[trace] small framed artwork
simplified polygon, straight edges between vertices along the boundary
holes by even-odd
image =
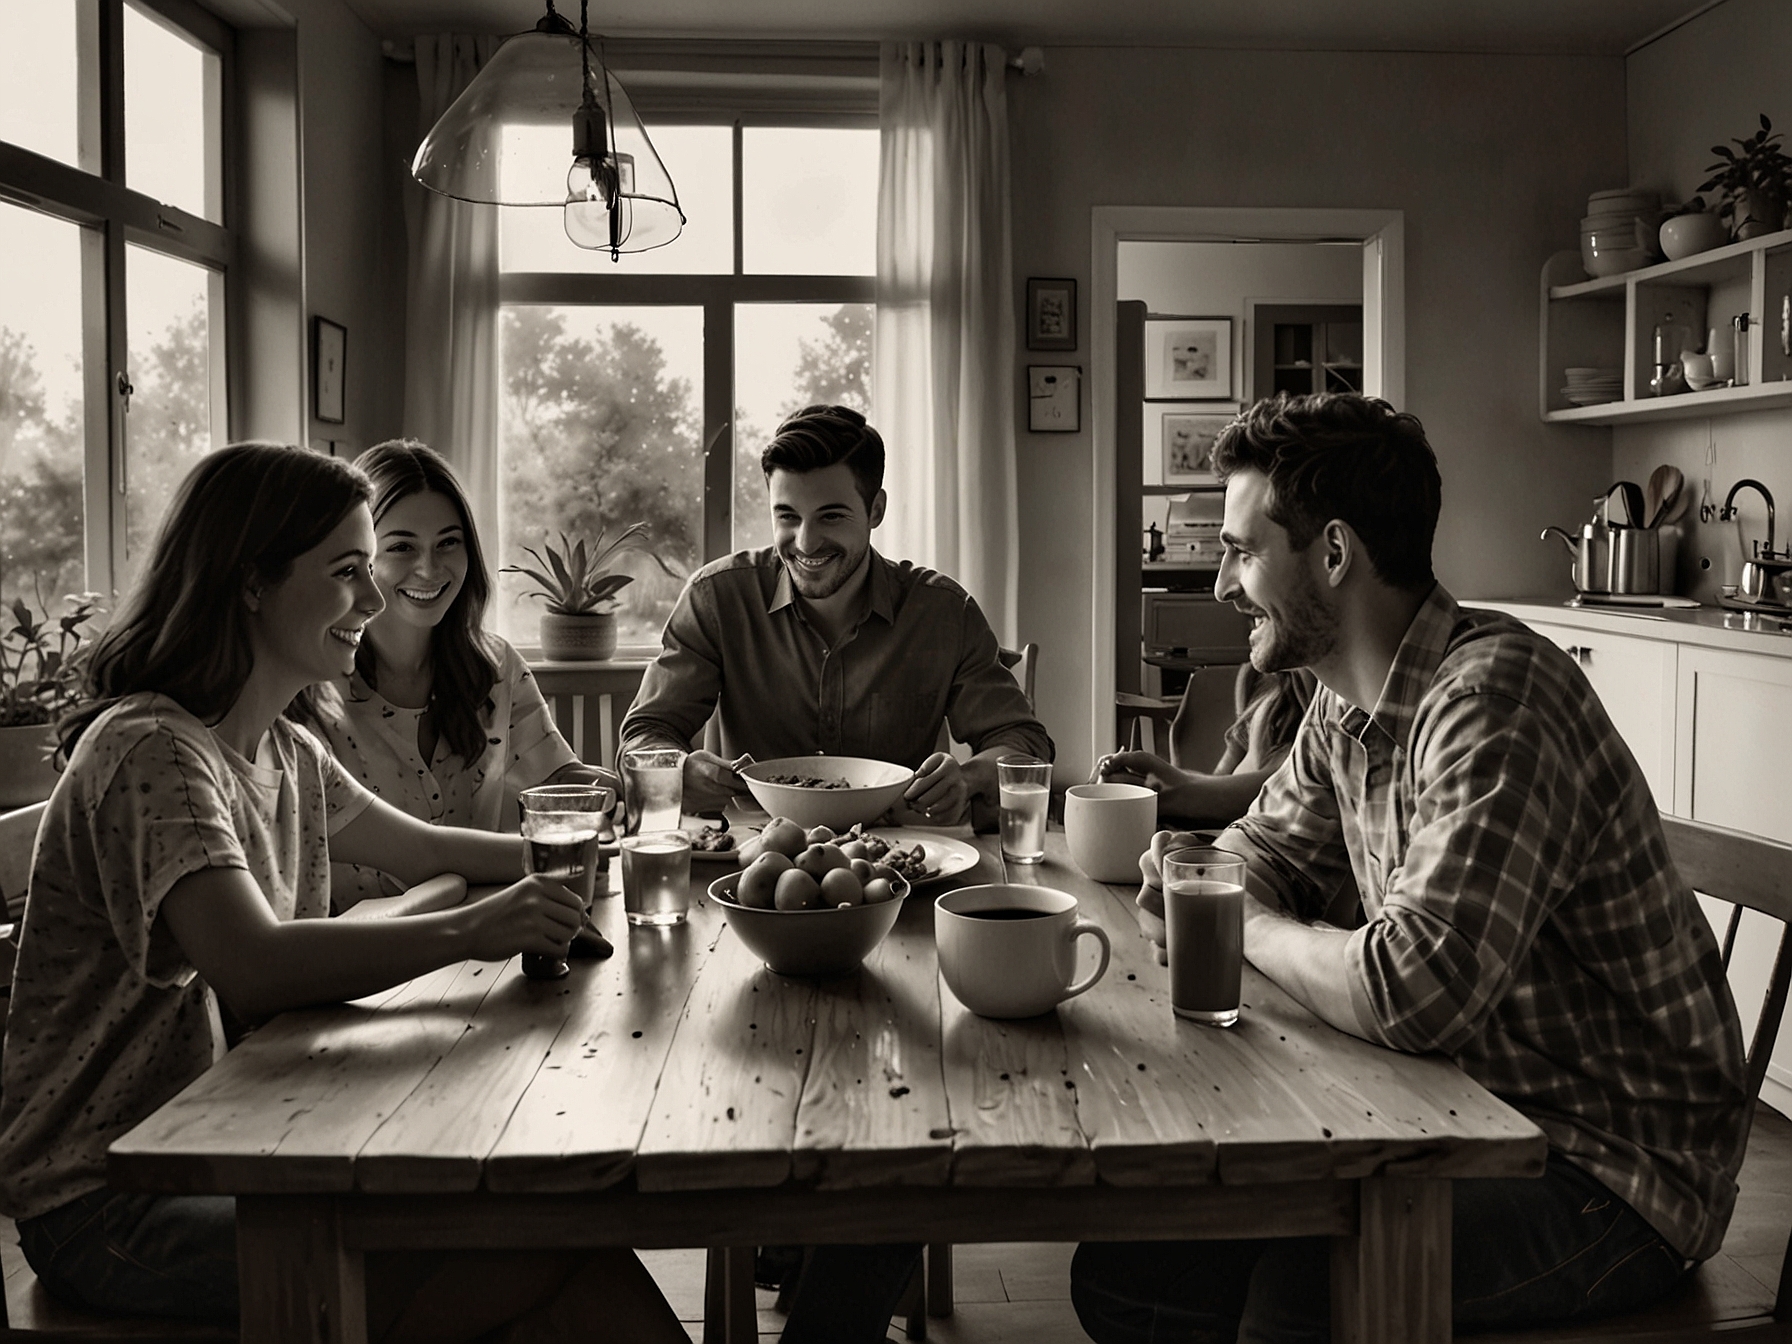
[[[1028,366],[1028,429],[1032,432],[1077,432],[1080,428],[1080,366]]]
[[[1029,278],[1027,282],[1026,328],[1028,348],[1036,350],[1073,350],[1077,348],[1076,284],[1075,278]]]
[[[1232,319],[1228,317],[1178,317],[1170,318],[1148,318],[1145,323],[1145,395],[1147,399],[1228,400],[1234,396],[1232,380]]]
[[[1234,418],[1233,410],[1216,411],[1209,407],[1168,404],[1160,408],[1159,434],[1156,446],[1160,454],[1163,485],[1217,486],[1219,482],[1213,463],[1213,449],[1218,436]],[[1153,445],[1147,441],[1146,452],[1151,451]]]
[[[313,373],[315,418],[325,423],[342,424],[345,419],[346,328],[321,316],[313,316]]]

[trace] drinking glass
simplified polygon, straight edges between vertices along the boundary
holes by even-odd
[[[599,833],[604,815],[615,803],[612,789],[580,784],[539,786],[521,791],[522,834],[526,841],[525,871],[561,881],[581,896],[588,912],[595,895],[608,893],[607,860],[600,854]],[[555,979],[568,974],[567,958],[525,953],[522,958],[523,973],[531,978]]]
[[[1242,857],[1218,848],[1186,848],[1166,854],[1163,863],[1165,920],[1173,1013],[1206,1025],[1229,1027],[1238,1020],[1241,990],[1245,861]]]
[[[683,831],[640,832],[620,840],[624,910],[631,925],[666,926],[681,923],[686,919],[689,894],[691,858],[690,837]]]
[[[1002,856],[1010,862],[1037,863],[1043,859],[1052,766],[1033,757],[1015,756],[998,760],[999,810]]]
[[[682,771],[686,753],[674,748],[643,748],[624,752],[621,761],[627,814],[627,834],[678,830],[682,812]]]

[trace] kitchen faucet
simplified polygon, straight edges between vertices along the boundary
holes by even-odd
[[[1752,478],[1744,478],[1737,481],[1731,488],[1719,513],[1719,520],[1725,522],[1733,521],[1737,516],[1738,510],[1732,505],[1736,495],[1743,487],[1751,487],[1759,493],[1765,502],[1767,513],[1767,525],[1765,545],[1758,543],[1756,553],[1759,559],[1775,559],[1774,542],[1774,503],[1770,492],[1764,484]]]

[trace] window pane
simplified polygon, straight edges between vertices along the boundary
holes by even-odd
[[[874,274],[876,258],[876,205],[879,165],[879,132],[874,128],[747,128],[742,133],[743,268],[749,274]]]
[[[125,61],[125,147],[128,185],[154,198],[215,222],[222,222],[219,138],[220,64],[218,56],[156,17],[127,4],[124,9]]]
[[[625,645],[654,645],[686,575],[701,561],[704,480],[701,451],[702,309],[693,307],[602,307],[514,305],[501,312],[500,356],[504,382],[500,424],[500,538],[486,550],[491,566],[532,562],[523,552],[564,531],[594,538],[601,526],[611,537],[637,520],[647,522],[650,545],[674,572],[668,575],[645,554],[624,552],[609,566],[636,576],[618,597],[619,640]],[[537,586],[519,574],[499,575],[495,628],[514,643],[535,646],[542,602],[521,596]]]
[[[59,613],[62,594],[84,591],[83,496],[84,432],[80,232],[78,226],[0,203],[0,602],[38,593]]]
[[[846,405],[869,415],[874,304],[748,304],[735,307],[736,390],[733,543],[736,550],[770,545],[770,521],[760,454],[780,421],[795,410],[817,403]]]
[[[11,0],[0,4],[0,138],[79,168],[77,80],[77,0]]]
[[[210,320],[221,292],[219,276],[203,267],[132,245],[126,248],[127,368],[133,390],[126,419],[126,552],[117,576],[120,593],[126,591],[143,562],[177,486],[198,459],[225,441],[225,425],[213,421],[217,406],[213,387],[222,384],[221,334]]]
[[[540,207],[500,209],[500,264],[505,271],[549,271],[556,272],[728,274],[733,271],[732,182],[732,129],[726,126],[649,126],[649,134],[672,179],[687,222],[680,236],[672,244],[612,260],[607,252],[580,249],[566,237],[560,210]],[[544,168],[563,176],[571,166],[571,129],[567,127],[514,126],[505,130],[505,171]]]

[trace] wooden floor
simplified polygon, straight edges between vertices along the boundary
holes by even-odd
[[[928,1338],[942,1344],[1081,1344],[1085,1339],[1069,1301],[1068,1272],[1072,1246],[1031,1243],[956,1247],[954,1255],[956,1310],[952,1318],[928,1321]],[[1723,1252],[1706,1271],[1717,1294],[1734,1302],[1771,1303],[1792,1219],[1792,1121],[1763,1106],[1758,1113],[1740,1180],[1741,1192]],[[50,1304],[23,1263],[10,1222],[0,1219],[0,1262],[4,1267],[7,1309],[13,1326],[65,1327],[94,1319]],[[704,1263],[702,1251],[659,1251],[642,1256],[694,1338],[700,1340]],[[769,1293],[760,1293],[761,1341],[775,1341],[782,1325]],[[891,1340],[901,1340],[900,1328],[892,1327]]]

